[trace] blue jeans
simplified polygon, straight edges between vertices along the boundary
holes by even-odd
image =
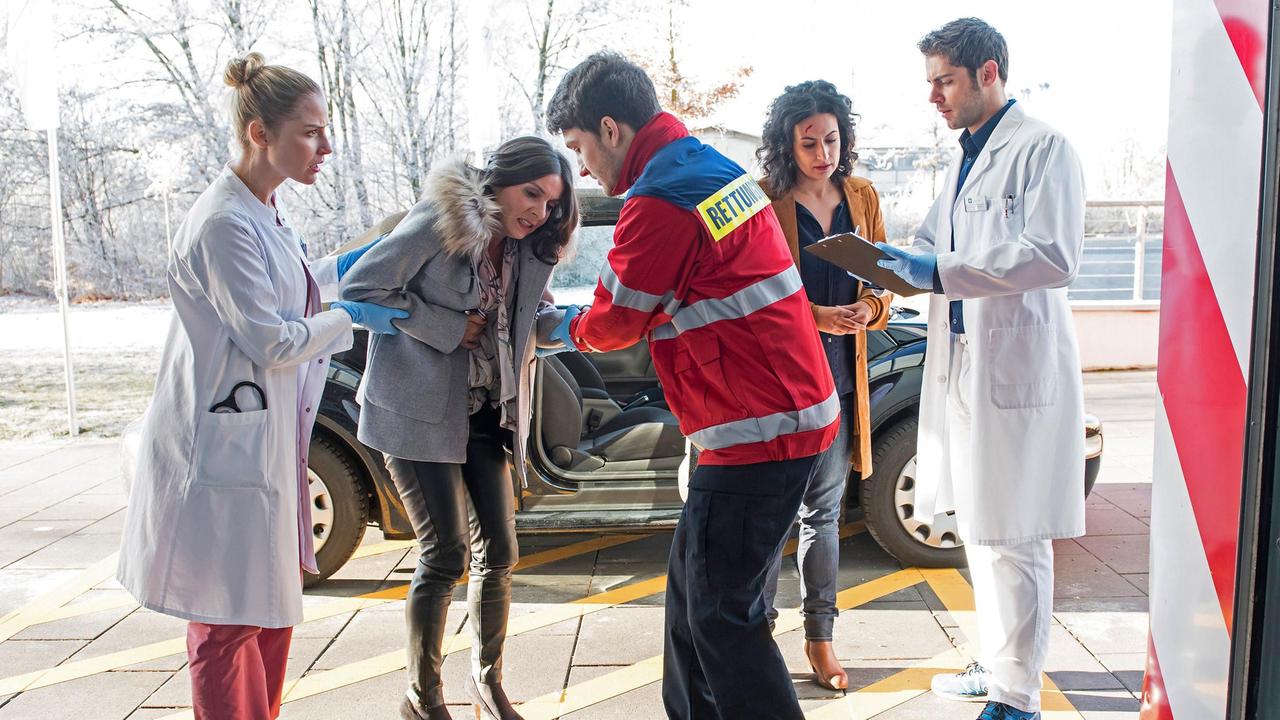
[[[831,641],[837,615],[836,600],[838,585],[839,543],[839,521],[850,468],[852,422],[855,394],[849,393],[840,397],[841,415],[840,428],[834,443],[818,457],[814,473],[806,489],[799,511],[800,530],[798,548],[798,564],[803,598],[802,604],[805,638],[811,641]],[[765,597],[767,616],[771,625],[779,614],[774,605],[782,559],[781,554],[775,559],[766,578]]]

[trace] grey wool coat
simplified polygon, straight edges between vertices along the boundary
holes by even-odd
[[[479,294],[475,268],[494,233],[502,229],[498,205],[483,193],[477,173],[460,161],[438,165],[428,177],[424,196],[383,240],[366,253],[343,277],[342,298],[408,310],[410,317],[394,321],[399,335],[371,334],[366,367],[356,398],[360,405],[358,440],[393,457],[420,461],[464,463],[469,425],[469,350],[460,346],[467,323],[465,311],[478,306]],[[536,346],[560,346],[548,336],[564,316],[551,302],[547,291],[553,266],[536,257],[531,243],[522,241],[518,245],[516,287],[508,296],[513,369],[519,385],[517,396],[518,426],[514,433],[513,453],[517,475],[522,479],[531,415],[531,374]]]

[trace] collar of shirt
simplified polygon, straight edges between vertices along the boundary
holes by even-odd
[[[979,154],[1000,122],[1011,106],[1015,103],[1017,99],[1010,99],[1000,110],[983,124],[976,133],[972,133],[967,129],[962,132],[959,141],[966,159],[973,159]]]

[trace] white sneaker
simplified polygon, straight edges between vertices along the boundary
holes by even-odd
[[[991,674],[976,661],[967,666],[964,671],[954,674],[939,674],[932,677],[931,684],[931,689],[934,694],[948,699],[970,702],[984,702],[987,698],[989,678]]]

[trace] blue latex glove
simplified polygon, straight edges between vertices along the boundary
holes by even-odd
[[[385,234],[379,236],[371,242],[365,245],[337,256],[337,269],[338,279],[340,280],[359,258],[387,235]]]
[[[933,286],[933,277],[937,262],[935,254],[923,251],[911,251],[893,246],[883,242],[877,242],[875,247],[891,257],[877,261],[877,266],[890,270],[914,287],[926,290],[931,290]]]
[[[331,309],[335,308],[344,310],[350,315],[353,322],[360,324],[372,332],[381,334],[396,335],[399,331],[391,321],[409,317],[409,311],[386,307],[371,303],[348,301],[335,301],[330,304]]]
[[[570,322],[583,311],[580,307],[571,305],[565,308],[565,314],[561,321],[550,334],[550,340],[558,340],[564,345],[560,347],[544,348],[538,347],[535,352],[538,357],[544,357],[566,351],[577,351],[577,347],[570,334]]]

